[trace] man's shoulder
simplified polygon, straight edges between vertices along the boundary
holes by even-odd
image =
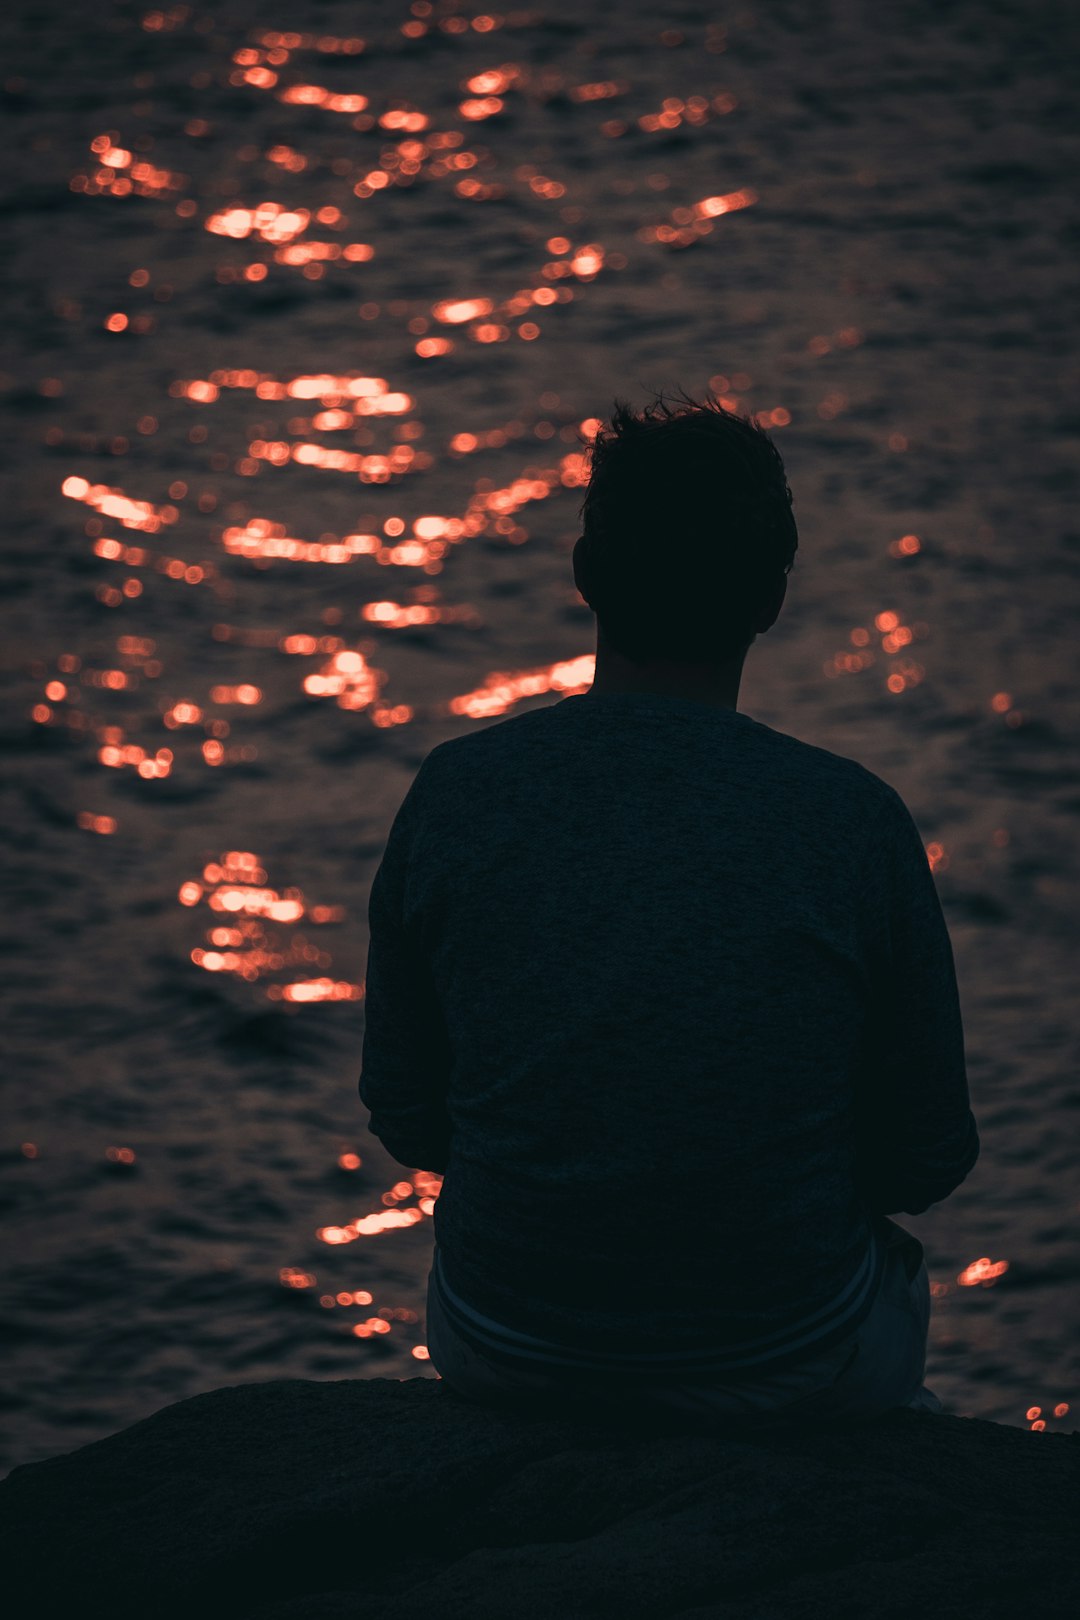
[[[425,757],[422,768],[451,772],[461,765],[473,766],[479,759],[502,752],[510,752],[526,744],[529,735],[549,726],[556,704],[549,704],[523,713],[506,717],[482,726],[466,735],[448,739],[435,745]]]
[[[438,801],[443,814],[448,804],[456,800],[473,799],[482,784],[503,773],[509,765],[511,756],[522,751],[516,746],[524,724],[538,717],[538,710],[485,726],[468,734],[447,739],[434,745],[422,758],[407,796],[418,814]]]
[[[783,760],[793,772],[816,777],[826,783],[831,790],[843,791],[868,812],[887,812],[902,801],[895,788],[858,760],[754,720],[757,733],[765,735],[778,760]]]

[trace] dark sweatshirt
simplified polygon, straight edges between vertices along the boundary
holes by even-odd
[[[808,1358],[851,1335],[872,1308],[884,1266],[874,1216],[921,1212],[948,1196],[975,1165],[980,1143],[968,1096],[960,1005],[950,941],[926,853],[913,818],[894,789],[861,765],[727,709],[646,693],[586,693],[499,722],[430,751],[400,806],[371,889],[361,1093],[373,1132],[401,1164],[445,1174],[433,1221],[443,1302],[457,1327],[490,1355],[592,1365],[704,1366],[734,1373]]]

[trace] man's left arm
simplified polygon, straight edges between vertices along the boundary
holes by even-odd
[[[365,1024],[359,1094],[371,1116],[369,1126],[393,1158],[406,1167],[444,1173],[449,1152],[450,1126],[446,1100],[450,1063],[449,1043],[428,960],[412,930],[405,925],[404,900],[411,816],[416,800],[410,790],[392,825],[384,854],[373,880],[368,903],[369,943],[365,983]]]

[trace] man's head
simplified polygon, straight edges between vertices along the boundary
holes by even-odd
[[[633,663],[726,664],[741,661],[755,636],[776,619],[798,545],[791,495],[779,453],[763,428],[723,408],[711,393],[698,403],[684,394],[673,410],[660,395],[640,413],[616,399],[610,429],[602,426],[592,444],[592,473],[581,511],[583,532],[573,552],[574,579],[580,593],[596,613],[604,642]]]

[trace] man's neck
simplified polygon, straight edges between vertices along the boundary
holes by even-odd
[[[725,666],[685,665],[657,662],[636,664],[607,649],[598,648],[593,682],[587,695],[626,692],[650,693],[663,696],[684,698],[722,708],[737,709],[743,661]]]

